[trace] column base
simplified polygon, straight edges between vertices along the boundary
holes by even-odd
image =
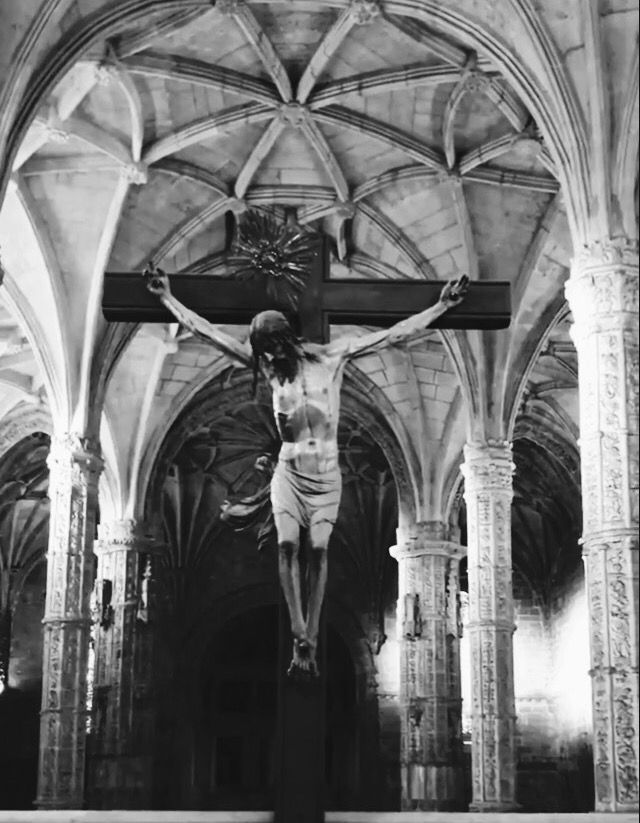
[[[33,803],[34,807],[40,811],[71,810],[81,810],[85,808],[84,798],[63,798],[45,799],[37,798]]]
[[[607,813],[611,814],[614,813],[622,814],[627,813],[638,813],[640,810],[640,805],[636,802],[626,804],[624,803],[598,803],[596,800],[595,808],[595,812]]]
[[[409,764],[401,768],[402,793],[401,805],[403,811],[441,811],[445,812],[464,811],[465,805],[461,799],[464,781],[462,769],[458,766]]]
[[[521,810],[521,805],[514,801],[481,801],[479,802],[472,802],[469,806],[468,811],[471,812],[485,813],[494,812],[517,812]]]

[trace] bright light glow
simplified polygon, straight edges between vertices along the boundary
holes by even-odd
[[[553,678],[558,724],[562,731],[573,737],[583,732],[590,732],[592,725],[591,690],[590,675],[589,622],[586,589],[583,580],[568,599],[562,611],[557,617],[555,625],[555,648]]]
[[[0,696],[5,690],[5,685],[4,680],[0,679]]]
[[[471,664],[471,655],[468,628],[469,617],[468,610],[468,593],[460,591],[461,620],[463,628],[463,634],[460,640],[460,666],[462,706],[461,715],[462,730],[463,734],[470,734],[471,730],[471,709],[472,687]]]
[[[395,695],[399,694],[400,684],[400,650],[397,635],[395,614],[386,614],[385,619],[385,629],[386,639],[376,660],[378,675],[378,689],[382,693]]]
[[[86,707],[87,711],[86,718],[86,733],[90,735],[92,728],[92,715],[94,691],[95,665],[95,642],[96,624],[94,623],[91,628],[91,636],[88,654],[87,669],[87,694]]]
[[[549,624],[531,610],[518,615],[518,628],[514,636],[514,687],[520,732],[536,738],[550,734],[566,740],[574,740],[584,733],[590,734],[592,725],[591,699],[588,608],[584,581],[580,581],[567,596],[562,607],[554,613]],[[471,706],[472,684],[469,636],[466,629],[468,611],[465,597],[462,604],[462,620],[464,631],[460,644],[462,707],[462,731],[467,735],[471,730]],[[547,724],[552,717],[552,728]]]

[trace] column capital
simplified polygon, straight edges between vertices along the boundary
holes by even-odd
[[[639,246],[638,241],[621,236],[613,238],[603,238],[597,239],[583,245],[577,249],[571,263],[572,273],[580,273],[595,269],[609,268],[613,266],[638,266]]]
[[[628,317],[634,328],[637,322],[638,302],[638,243],[624,238],[617,238],[609,241],[597,241],[579,250],[572,261],[571,275],[565,286],[565,293],[573,314],[574,324],[596,330],[608,327],[607,321],[622,315]]]
[[[423,521],[410,526],[397,529],[396,536],[397,544],[389,549],[391,556],[398,560],[414,557],[429,556],[461,557],[466,551],[464,547],[457,543],[448,539],[449,530],[447,525],[441,521]]]
[[[54,471],[62,466],[74,463],[91,472],[99,473],[102,469],[104,464],[102,458],[99,442],[72,432],[67,432],[59,434],[54,434],[51,439],[50,451],[47,461],[50,471]]]
[[[154,539],[150,532],[148,524],[131,519],[122,519],[99,524],[98,529],[98,540],[94,548],[95,553],[108,550],[115,546],[124,547],[130,550],[144,552],[151,551],[154,543]]]
[[[465,461],[460,467],[465,480],[465,491],[469,492],[472,488],[479,489],[492,489],[508,492],[512,491],[512,479],[515,466],[512,459],[512,447],[510,442],[494,440],[483,443],[469,443],[465,445],[464,450]]]

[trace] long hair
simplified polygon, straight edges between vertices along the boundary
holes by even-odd
[[[303,350],[304,339],[296,335],[285,315],[278,311],[270,310],[259,313],[252,319],[249,331],[249,340],[252,350],[253,382],[252,389],[254,398],[257,392],[257,387],[260,370],[260,358],[266,352],[272,351],[275,346],[280,345],[288,362],[296,363],[303,359],[318,360],[317,355]]]

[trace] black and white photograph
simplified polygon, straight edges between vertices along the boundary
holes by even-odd
[[[639,0],[0,0],[0,823],[636,823],[639,810]]]

